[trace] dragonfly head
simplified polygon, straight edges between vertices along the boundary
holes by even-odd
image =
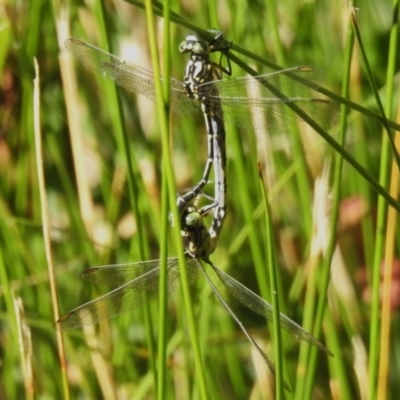
[[[184,225],[189,227],[193,227],[197,226],[202,223],[202,218],[201,214],[197,211],[192,211],[187,214],[185,218]]]
[[[208,43],[204,40],[199,37],[195,34],[192,33],[187,35],[185,40],[179,45],[179,51],[182,53],[191,53],[195,55],[206,55],[209,53],[210,49]]]

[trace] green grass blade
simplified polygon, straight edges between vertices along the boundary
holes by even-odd
[[[160,264],[159,312],[159,326],[157,374],[157,398],[161,400],[165,397],[166,390],[167,370],[166,358],[167,346],[167,307],[168,303],[167,282],[167,265],[166,261],[168,256],[168,236],[169,216],[168,187],[172,182],[167,180],[165,173],[162,178],[161,227],[160,252],[161,266]],[[166,5],[163,15],[165,24],[163,33],[164,37],[163,46],[166,50],[164,53],[164,76],[170,76],[170,50],[169,1],[166,1]],[[169,80],[165,80],[163,86],[165,115],[158,115],[163,126],[162,133],[169,139],[169,128],[167,119],[170,90]],[[164,149],[163,159],[165,163],[170,155],[168,149]],[[155,75],[156,81],[159,81],[159,77]],[[151,8],[148,13],[151,14]]]
[[[279,295],[277,274],[276,269],[277,269],[275,251],[275,246],[273,236],[272,216],[269,203],[264,180],[260,164],[258,164],[258,169],[260,177],[260,185],[265,213],[266,233],[266,243],[267,261],[270,278],[270,288],[273,311],[274,350],[275,356],[276,382],[276,396],[278,399],[283,398],[284,379],[283,376],[283,352],[280,322],[280,316]]]
[[[155,83],[157,99],[158,113],[161,121],[165,121],[161,125],[161,134],[164,153],[164,165],[166,169],[169,200],[172,209],[172,213],[174,221],[179,221],[178,212],[176,206],[176,193],[171,159],[169,149],[169,145],[166,114],[163,105],[163,97],[161,83],[159,76],[159,71],[155,41],[153,19],[151,7],[151,1],[146,1],[146,13],[150,39],[150,46],[153,62],[153,66],[155,77]],[[188,324],[194,355],[196,369],[197,381],[200,393],[202,399],[208,399],[207,393],[205,373],[201,356],[197,334],[197,329],[194,316],[193,306],[190,294],[186,266],[184,258],[179,223],[175,223],[174,238],[176,242],[176,247],[178,251],[179,265],[186,315],[188,320]]]

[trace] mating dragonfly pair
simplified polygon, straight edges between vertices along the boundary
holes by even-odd
[[[226,161],[224,120],[249,128],[249,120],[256,130],[265,126],[264,117],[269,127],[278,127],[295,121],[298,117],[287,104],[293,104],[314,118],[319,119],[332,105],[329,101],[313,97],[313,89],[318,87],[314,79],[318,74],[310,67],[297,67],[261,76],[230,79],[221,79],[223,73],[230,75],[231,71],[228,52],[231,46],[218,31],[212,30],[213,40],[207,41],[194,34],[189,34],[179,47],[180,53],[189,53],[190,57],[183,82],[170,78],[171,93],[170,108],[172,113],[182,116],[194,115],[201,110],[204,116],[208,137],[208,155],[202,178],[194,187],[179,194],[177,204],[181,219],[182,237],[185,245],[189,282],[193,283],[200,273],[204,275],[212,290],[223,306],[237,323],[251,343],[255,346],[273,372],[275,367],[251,336],[217,290],[203,266],[202,261],[208,264],[234,297],[251,310],[272,321],[273,311],[270,304],[213,264],[209,258],[216,246],[226,213]],[[126,264],[110,265],[91,268],[83,272],[83,278],[91,282],[116,287],[112,291],[71,311],[57,321],[56,329],[65,330],[91,324],[131,311],[158,296],[160,259]],[[155,102],[155,88],[153,74],[151,70],[129,64],[110,54],[76,39],[68,39],[64,45],[84,65],[126,89],[144,95]],[[330,351],[309,333],[285,315],[280,314],[281,326],[303,340],[330,355]],[[169,289],[174,289],[179,278],[178,258],[169,258],[167,262]],[[214,198],[204,195],[202,191],[208,180],[213,165],[215,182]],[[198,196],[204,196],[211,203],[198,209],[195,203]],[[210,229],[205,226],[204,218],[213,211],[213,218]],[[221,53],[219,64],[211,61],[210,54],[217,52]],[[223,56],[229,61],[227,67],[222,66]]]

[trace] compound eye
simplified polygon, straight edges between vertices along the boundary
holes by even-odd
[[[193,53],[198,54],[204,54],[206,52],[203,44],[199,42],[195,44],[194,45],[192,51]]]
[[[188,226],[193,226],[197,224],[200,221],[201,217],[199,213],[197,212],[192,212],[188,214],[185,219],[185,224]]]
[[[179,48],[179,52],[184,53],[190,51],[188,50],[187,41],[184,41],[180,43]]]

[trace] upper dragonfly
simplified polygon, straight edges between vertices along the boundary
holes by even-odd
[[[191,65],[197,74],[194,87],[188,80],[184,82],[169,77],[171,89],[170,104],[171,113],[180,116],[192,116],[200,112],[202,103],[205,98],[208,104],[221,104],[224,113],[216,116],[226,121],[241,126],[258,129],[286,126],[301,118],[287,106],[288,102],[294,104],[315,120],[323,120],[327,114],[337,110],[336,103],[316,97],[321,78],[320,73],[312,67],[300,66],[258,76],[250,76],[220,80],[222,73],[231,74],[228,53],[231,44],[225,40],[220,32],[216,31],[215,38],[209,43],[195,34],[189,34],[179,48],[181,53],[190,53]],[[154,102],[156,101],[153,70],[130,64],[96,47],[72,38],[65,41],[66,49],[86,66],[129,91],[142,94]],[[228,67],[224,68],[221,64],[210,61],[210,54],[214,52],[220,52],[228,58]],[[188,76],[188,67],[186,68],[186,79]]]
[[[193,34],[189,34],[179,47],[180,53],[189,53],[190,57],[183,82],[171,78],[171,108],[174,113],[180,115],[189,115],[197,113],[200,107],[205,118],[208,137],[208,156],[202,178],[197,185],[178,198],[178,208],[181,214],[191,201],[200,194],[202,190],[207,183],[213,162],[214,144],[222,144],[217,152],[225,161],[225,132],[222,118],[223,112],[217,96],[218,92],[213,83],[216,79],[220,79],[223,73],[230,75],[231,71],[229,59],[227,68],[222,66],[222,58],[229,51],[231,44],[224,39],[221,32],[214,30],[208,31],[215,36],[208,42]],[[141,67],[130,65],[110,54],[76,39],[68,39],[65,43],[67,49],[79,60],[89,68],[93,69],[109,79],[131,91],[143,94],[153,101],[155,100],[155,91],[153,75],[152,71]],[[213,62],[210,58],[210,53],[221,52],[220,63]],[[215,215],[221,216],[225,214],[222,202],[220,206],[216,208]],[[214,220],[215,231],[214,236],[218,236],[221,226],[217,226],[217,216]],[[209,101],[210,96],[213,92],[216,101]]]
[[[180,53],[189,53],[190,58],[187,64],[183,82],[169,77],[171,87],[170,108],[173,114],[183,116],[195,115],[201,110],[204,115],[208,137],[208,155],[202,178],[192,189],[178,199],[178,207],[181,214],[186,206],[199,194],[207,183],[212,165],[216,164],[216,187],[215,194],[219,204],[215,209],[211,235],[217,240],[226,213],[225,204],[225,131],[223,122],[227,121],[243,127],[261,129],[267,127],[287,126],[300,118],[287,104],[293,104],[314,120],[323,120],[336,109],[336,104],[324,99],[317,98],[315,90],[319,87],[320,74],[311,67],[297,67],[254,77],[250,76],[232,79],[221,79],[223,73],[230,75],[231,71],[228,53],[232,44],[223,38],[222,33],[216,30],[209,30],[213,39],[207,41],[195,34],[188,34],[179,47]],[[87,67],[128,90],[145,95],[150,100],[155,101],[154,75],[152,70],[128,63],[100,49],[76,39],[69,39],[64,43],[68,51]],[[214,63],[209,56],[216,52],[221,52],[220,63]],[[229,65],[223,68],[221,60],[225,55]]]

